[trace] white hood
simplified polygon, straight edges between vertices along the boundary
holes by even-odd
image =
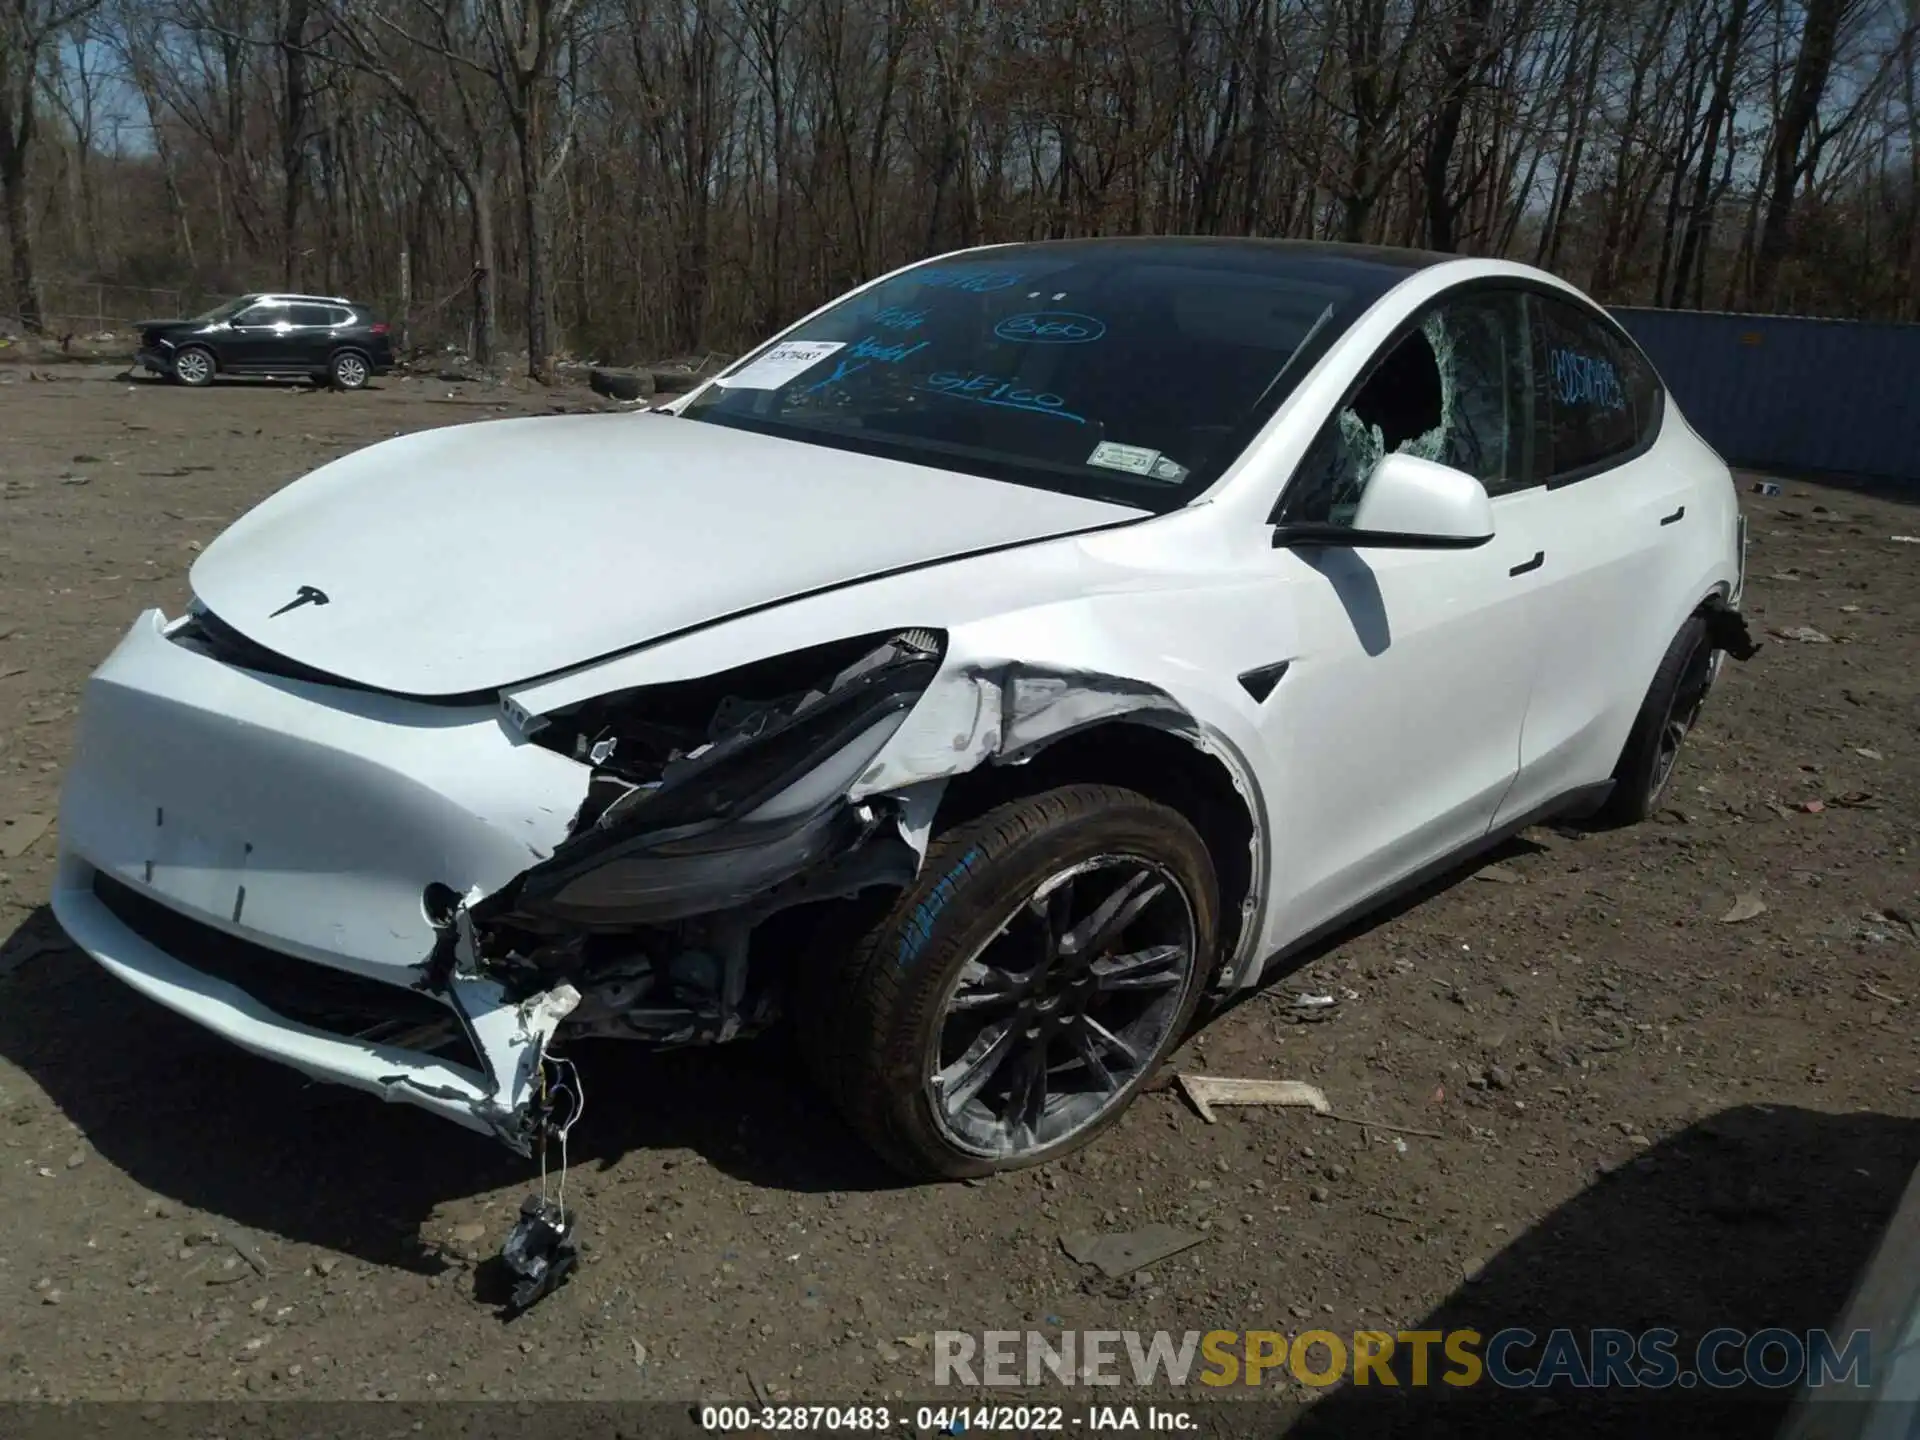
[[[903,568],[1143,517],[1128,507],[664,416],[602,415],[513,419],[416,432],[348,455],[295,482],[245,515],[208,547],[191,571],[195,595],[224,623],[284,658],[364,685],[418,696],[463,695],[546,674],[751,609]],[[875,627],[916,624],[912,615],[874,615]],[[304,586],[325,596],[292,606]]]

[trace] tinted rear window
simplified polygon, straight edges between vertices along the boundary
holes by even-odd
[[[923,265],[838,304],[736,369],[687,407],[687,417],[1161,510],[1181,505],[1229,465],[1307,366],[1303,346],[1316,354],[1401,275],[1390,268],[1269,248],[1174,244],[1014,247]]]
[[[1658,380],[1635,347],[1602,319],[1572,303],[1534,293],[1529,300],[1536,381],[1535,416],[1539,434],[1536,463],[1544,478],[1561,479],[1581,475],[1626,459],[1653,441],[1661,421],[1662,392]]]

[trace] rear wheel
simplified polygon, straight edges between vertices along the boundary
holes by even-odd
[[[1683,625],[1663,658],[1615,770],[1613,791],[1595,818],[1603,825],[1625,825],[1645,820],[1654,813],[1668,789],[1683,743],[1695,724],[1719,667],[1705,619],[1695,614]]]
[[[356,352],[345,351],[334,354],[329,364],[329,378],[332,385],[339,389],[350,390],[361,388],[366,384],[370,376],[370,367],[365,358]]]
[[[188,386],[203,387],[211,384],[217,368],[214,356],[205,348],[197,345],[184,347],[176,352],[172,364],[172,372],[175,379]]]
[[[852,1125],[891,1165],[916,1179],[959,1178],[1040,1163],[1078,1149],[1116,1120],[1178,1042],[1206,985],[1217,931],[1217,882],[1205,844],[1182,815],[1129,790],[1081,784],[1022,798],[948,833],[931,848],[919,879],[855,945],[819,955],[798,996],[802,1043],[814,1071]]]

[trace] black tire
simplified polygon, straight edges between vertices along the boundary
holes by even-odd
[[[917,880],[852,944],[822,946],[802,970],[796,1002],[801,1048],[815,1077],[852,1126],[893,1168],[914,1179],[964,1178],[1051,1161],[1084,1146],[1115,1121],[1182,1039],[1213,969],[1219,901],[1214,867],[1202,838],[1182,815],[1135,792],[1105,785],[1073,785],[1012,801],[935,839]],[[984,1044],[991,1078],[976,1084],[965,1060]],[[1094,925],[1103,910],[1133,917],[1104,933]],[[1035,892],[1077,866],[1081,871],[1043,897]],[[1007,960],[1034,960],[1033,969],[1005,968]],[[1129,936],[1140,948],[1115,955]],[[990,1113],[1003,1103],[1012,1121]]]
[[[333,388],[341,390],[356,390],[365,386],[371,377],[372,367],[366,356],[354,350],[341,350],[330,357],[328,368],[328,382]]]
[[[1714,649],[1704,617],[1695,614],[1681,627],[1663,658],[1614,771],[1614,788],[1592,822],[1604,829],[1643,822],[1656,812],[1671,780],[1681,746],[1698,717],[1714,676]]]
[[[188,345],[176,351],[172,361],[172,376],[180,383],[196,388],[201,388],[211,384],[217,371],[217,362],[211,351],[200,345]]]
[[[651,371],[626,371],[595,367],[589,371],[589,387],[595,393],[620,402],[634,402],[651,397],[655,392],[655,383]]]

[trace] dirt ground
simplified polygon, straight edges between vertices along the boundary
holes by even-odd
[[[1778,498],[1749,494],[1755,629],[1814,628],[1727,669],[1657,822],[1604,836],[1540,829],[1319,955],[1191,1040],[1175,1065],[1212,1074],[1312,1080],[1341,1115],[1410,1128],[1409,1134],[1285,1110],[1233,1110],[1207,1126],[1172,1092],[1151,1093],[1092,1151],[1053,1168],[976,1184],[901,1189],[863,1155],[775,1042],[662,1058],[582,1047],[591,1110],[570,1158],[589,1251],[573,1283],[510,1325],[484,1303],[486,1266],[531,1181],[527,1166],[475,1135],[243,1056],[134,996],[60,941],[48,901],[58,786],[83,681],[142,607],[181,608],[194,552],[252,503],[330,456],[414,428],[601,404],[592,394],[398,378],[352,396],[270,385],[191,392],[74,364],[0,370],[0,1261],[0,1400],[133,1398],[936,1398],[926,1338],[935,1330],[1649,1326],[1805,1329],[1832,1321],[1920,1152],[1920,865],[1915,852],[1920,793],[1920,549],[1889,537],[1920,532],[1920,507],[1792,480]],[[1153,1221],[1201,1230],[1200,1246],[1117,1283],[1068,1259],[1061,1236]],[[1366,1433],[1343,1389],[1309,1412],[1330,1433]],[[1707,1411],[1705,1433],[1764,1434],[1753,1416]]]

